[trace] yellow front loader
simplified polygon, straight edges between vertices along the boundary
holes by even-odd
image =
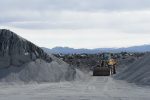
[[[116,67],[117,61],[116,60],[111,58],[110,56],[109,59],[103,59],[100,64],[95,67],[94,66],[93,72],[93,76],[109,76],[113,74],[116,74]]]

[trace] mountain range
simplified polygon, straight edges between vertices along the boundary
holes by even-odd
[[[44,48],[43,46],[44,51],[49,52],[55,54],[61,53],[64,54],[83,54],[81,53],[93,54],[103,52],[115,52],[113,53],[122,52],[149,52],[150,50],[150,45],[142,45],[138,46],[135,46],[123,48],[103,48],[89,49],[83,49],[85,48],[81,49],[77,49],[66,47],[56,47],[51,49],[47,48]]]

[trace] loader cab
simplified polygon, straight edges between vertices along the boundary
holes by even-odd
[[[103,53],[102,56],[102,60],[107,60],[111,59],[111,54],[109,53]]]

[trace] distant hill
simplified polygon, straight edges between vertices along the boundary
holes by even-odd
[[[149,52],[150,50],[150,45],[143,45],[139,46],[135,46],[124,48],[103,48],[89,49],[83,49],[85,48],[81,49],[77,49],[66,47],[57,47],[50,49],[46,48],[42,48],[47,52],[55,54],[59,53],[66,54],[75,54],[73,53],[79,54],[83,53],[92,54],[103,52]]]
[[[115,51],[121,51],[134,52],[149,52],[150,50],[150,45],[142,45],[140,46],[134,46],[126,48],[120,48]]]

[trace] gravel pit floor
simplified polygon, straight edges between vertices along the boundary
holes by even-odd
[[[0,84],[0,100],[150,100],[150,87],[146,86],[138,86],[134,84],[128,83],[124,81],[116,80],[111,77],[91,77],[89,80],[79,81],[66,82],[52,83],[46,83],[38,84],[34,83],[25,85],[19,84],[12,85]]]

